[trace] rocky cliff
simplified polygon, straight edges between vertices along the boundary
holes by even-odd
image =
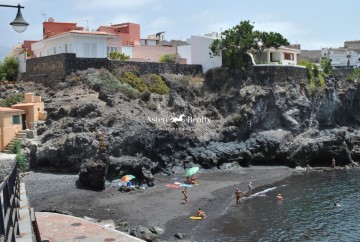
[[[230,169],[235,165],[247,166],[252,165],[329,166],[333,156],[339,165],[355,164],[360,158],[359,126],[360,110],[358,106],[360,98],[360,85],[357,79],[335,76],[325,77],[326,86],[320,87],[310,87],[305,70],[293,67],[255,67],[248,70],[237,70],[215,69],[208,71],[204,78],[173,75],[163,75],[162,78],[171,89],[171,93],[164,95],[152,94],[150,98],[131,99],[123,91],[112,91],[99,85],[89,86],[86,75],[82,73],[75,74],[58,83],[54,89],[28,82],[22,82],[17,87],[24,91],[31,91],[43,96],[48,114],[47,122],[37,126],[37,138],[26,143],[31,167],[49,166],[74,171],[80,171],[84,185],[102,189],[105,176],[117,177],[130,173],[151,183],[153,174],[161,172],[167,174],[183,174],[185,169],[196,164],[206,168]],[[106,150],[100,153],[99,144],[103,140],[105,144]],[[87,178],[100,175],[100,180]]]

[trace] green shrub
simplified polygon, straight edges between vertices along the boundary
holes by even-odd
[[[112,60],[117,60],[124,61],[129,59],[131,57],[123,53],[117,52],[110,52],[109,54],[108,52],[108,57]]]
[[[91,72],[87,75],[87,79],[90,87],[98,91],[102,89],[110,91],[118,91],[120,87],[120,84],[116,77],[109,72],[109,71],[104,68],[101,68],[101,69]]]
[[[175,54],[163,54],[160,58],[159,62],[164,63],[175,63]]]
[[[357,79],[359,82],[360,78],[360,69],[354,69],[352,77],[355,79]]]
[[[233,114],[227,117],[224,123],[224,126],[239,126],[241,124],[242,120],[242,116],[240,114],[236,113]]]
[[[157,104],[155,102],[151,101],[148,103],[148,108],[153,111],[156,111],[157,109]]]
[[[24,101],[24,94],[20,93],[18,93],[8,98],[2,99],[0,99],[0,106],[3,107],[12,107],[10,106]]]
[[[136,99],[140,96],[139,95],[140,92],[129,85],[130,84],[124,83],[120,83],[119,91],[123,93],[126,96],[131,99]]]
[[[133,88],[139,90],[137,91],[142,92],[148,89],[147,86],[143,80],[131,72],[125,72],[119,79],[121,83],[126,83],[133,87]]]
[[[191,77],[189,76],[180,75],[170,74],[164,74],[162,75],[165,80],[166,84],[172,89],[178,92],[179,93],[188,93],[189,91],[189,85]]]
[[[15,58],[11,57],[6,57],[3,63],[0,63],[0,73],[1,79],[4,79],[10,81],[16,81],[17,76],[18,72],[18,66],[19,66],[18,62]]]
[[[322,57],[320,61],[320,64],[322,68],[324,73],[328,75],[329,74],[331,74],[331,60],[325,57]]]
[[[26,156],[23,152],[19,151],[16,155],[15,160],[17,164],[18,169],[19,168],[21,172],[25,172],[28,168],[28,162]]]
[[[140,93],[140,99],[146,102],[148,102],[150,100],[151,96],[151,92],[147,90],[143,91],[145,92]]]
[[[154,93],[161,94],[166,94],[170,92],[170,90],[169,88],[162,79],[159,75],[153,74],[148,74],[141,76],[142,79],[145,83],[150,91]]]
[[[10,147],[10,151],[14,154],[16,154],[20,152],[21,150],[21,141],[19,140],[14,140],[14,141]]]

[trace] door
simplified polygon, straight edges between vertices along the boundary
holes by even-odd
[[[22,129],[25,130],[27,129],[26,120],[26,114],[22,114]]]

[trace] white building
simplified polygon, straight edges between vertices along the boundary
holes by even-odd
[[[196,36],[192,35],[190,39],[187,39],[187,43],[190,45],[178,46],[177,51],[181,58],[186,60],[186,64],[201,64],[203,67],[203,73],[212,68],[219,67],[222,65],[222,57],[220,56],[211,57],[209,52],[211,52],[209,48],[213,41],[215,39],[219,37],[219,34],[214,32],[215,33],[208,34],[204,36]]]
[[[264,51],[266,54],[266,64],[270,64],[275,63],[289,65],[297,65],[297,63],[298,55],[302,52],[298,49],[296,49],[285,47],[281,47],[277,49],[273,48],[265,49]]]
[[[108,45],[107,43],[118,39],[117,35],[104,32],[87,31],[75,30],[71,31],[52,36],[48,38],[44,39],[32,44],[32,48],[33,52],[36,57],[40,57],[64,53],[75,53],[77,58],[106,58],[107,56]]]
[[[360,55],[358,52],[354,51],[347,51],[339,49],[333,49],[323,48],[322,51],[322,56],[327,56],[331,61],[331,65],[332,67],[337,69],[352,68],[360,68]]]

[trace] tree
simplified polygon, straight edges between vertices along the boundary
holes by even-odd
[[[248,21],[241,21],[239,25],[237,25],[230,29],[223,31],[220,39],[214,40],[210,47],[211,52],[210,55],[216,56],[220,56],[222,53],[223,65],[230,68],[239,68],[244,67],[246,63],[243,58],[244,54],[245,54],[252,50],[257,51],[262,51],[266,48],[274,47],[279,48],[280,46],[284,46],[289,45],[289,41],[279,33],[273,32],[268,32],[254,31],[254,26]]]
[[[160,58],[159,62],[164,63],[173,63],[177,62],[175,60],[176,55],[174,54],[163,54]]]
[[[118,60],[122,61],[127,60],[131,57],[123,53],[117,52],[110,52],[109,54],[108,52],[108,57],[112,60]]]
[[[15,58],[11,57],[6,57],[3,63],[0,63],[0,78],[3,79],[10,81],[15,81],[17,77],[18,71],[18,62]]]

